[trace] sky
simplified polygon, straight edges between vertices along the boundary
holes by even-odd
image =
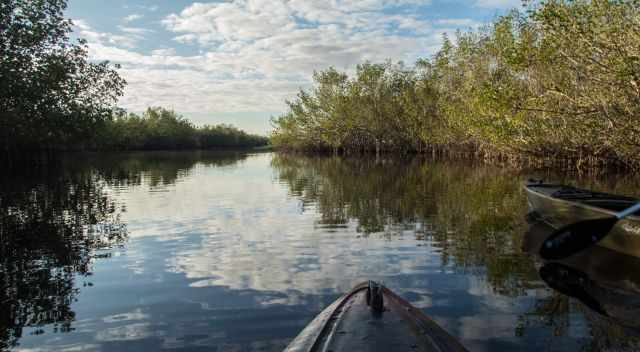
[[[388,59],[411,65],[419,58],[430,57],[438,50],[443,33],[453,34],[457,30],[475,30],[511,8],[521,6],[521,0],[242,0],[196,2],[183,0],[69,0],[66,16],[74,21],[74,35],[88,40],[90,59],[121,64],[119,72],[129,83],[118,105],[132,112],[140,113],[150,106],[160,106],[174,110],[199,125],[228,123],[253,133],[266,134],[271,130],[269,118],[286,112],[285,100],[293,98],[299,90],[311,88],[313,72],[332,66],[348,72],[364,61],[383,62]]]

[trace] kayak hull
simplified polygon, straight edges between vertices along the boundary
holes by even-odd
[[[614,216],[616,212],[631,206],[639,200],[632,198],[595,192],[566,186],[541,183],[534,183],[525,186],[530,209],[535,213],[539,220],[543,221],[556,229],[583,220],[610,217]],[[640,258],[640,215],[637,213],[617,222],[608,235],[601,240],[598,245],[615,251]]]
[[[384,309],[378,310],[373,308],[367,297],[370,293],[370,283],[365,282],[357,286],[351,291],[338,299],[318,315],[290,344],[285,350],[286,352],[329,351],[450,351],[467,351],[464,347],[454,338],[418,309],[414,307],[385,287],[380,286]]]

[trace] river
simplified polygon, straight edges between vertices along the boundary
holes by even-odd
[[[522,183],[532,176],[625,195],[640,196],[640,181],[632,175],[581,176],[547,171],[517,171],[503,167],[428,160],[421,158],[306,157],[268,153],[216,152],[151,152],[145,153],[70,155],[54,166],[3,175],[0,191],[0,254],[0,350],[25,351],[280,351],[324,307],[362,280],[377,279],[425,312],[472,351],[512,351],[633,350],[639,346],[640,319],[623,312],[640,312],[640,260],[595,247],[582,256],[585,267],[568,263],[572,269],[559,274],[566,282],[572,273],[582,280],[592,280],[597,294],[555,291],[547,283],[558,271],[558,264],[545,263],[530,252],[549,229],[530,221]]]

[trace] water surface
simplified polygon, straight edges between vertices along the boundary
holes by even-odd
[[[31,351],[279,351],[324,307],[362,280],[377,279],[428,314],[472,351],[506,350],[557,351],[637,348],[638,323],[633,313],[640,313],[640,261],[596,248],[563,263],[545,263],[530,254],[549,230],[527,220],[528,209],[521,182],[532,175],[615,193],[639,196],[638,180],[631,176],[580,177],[542,172],[517,172],[505,168],[411,158],[360,158],[314,157],[226,152],[179,152],[71,155],[56,167],[5,175],[0,190],[0,302],[0,350]],[[588,293],[561,285],[574,279],[591,285]]]

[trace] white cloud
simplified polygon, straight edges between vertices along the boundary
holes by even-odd
[[[85,20],[79,19],[72,20],[73,21],[77,35],[87,40],[91,46],[118,48],[124,48],[133,49],[137,47],[138,42],[145,39],[145,35],[154,32],[153,30],[138,27],[118,26],[117,27],[122,34],[116,34],[108,32],[99,32],[92,28]],[[102,58],[102,60],[106,60],[113,61],[113,59],[107,58]]]
[[[140,14],[132,14],[123,18],[123,21],[126,22],[130,22],[143,18],[144,16]]]
[[[176,54],[176,50],[173,48],[164,48],[162,49],[156,49],[151,51],[152,55],[157,56],[175,56]]]
[[[195,69],[168,69],[163,67],[153,68],[146,67],[141,69],[131,68],[126,68],[120,71],[128,81],[126,96],[122,99],[121,104],[135,111],[140,111],[149,106],[158,105],[166,106],[182,112],[209,112],[218,113],[238,111],[256,111],[255,105],[262,111],[279,111],[282,107],[282,99],[287,96],[292,96],[303,82],[299,82],[280,79],[230,79],[214,73],[207,74]]]
[[[430,23],[413,15],[387,15],[373,9],[418,3],[414,0],[383,0],[322,2],[248,0],[222,3],[193,4],[180,13],[167,16],[163,22],[168,29],[178,34],[174,39],[178,42],[196,44],[209,52],[209,58],[218,62],[230,61],[243,72],[252,71],[268,77],[288,76],[309,77],[312,71],[332,65],[341,68],[349,68],[364,60],[381,61],[388,58],[412,61],[419,56],[428,54],[431,47],[439,42],[439,35],[435,35]]]
[[[132,110],[142,110],[148,105],[168,106],[185,113],[284,111],[284,101],[295,95],[299,88],[311,86],[311,72],[331,66],[348,71],[363,61],[381,62],[390,59],[413,63],[417,58],[432,55],[440,45],[442,32],[454,33],[457,28],[467,29],[478,24],[470,19],[427,20],[416,15],[430,1],[410,0],[336,0],[326,2],[295,0],[237,0],[216,3],[195,3],[176,13],[165,16],[162,23],[173,36],[174,42],[195,46],[199,54],[185,55],[167,46],[170,42],[146,54],[131,49],[150,31],[139,27],[119,26],[122,35],[95,32],[85,23],[78,27],[83,35],[90,40],[90,56],[97,60],[108,60],[122,64],[121,73],[128,82],[125,97],[120,101],[123,106]]]
[[[84,20],[80,19],[73,19],[72,21],[75,28],[78,30],[82,31],[91,30],[91,28],[89,24]]]
[[[123,8],[125,9],[129,9],[133,7],[144,10],[152,12],[158,11],[159,7],[158,5],[148,5],[150,6],[142,5],[138,5],[132,6],[128,5],[124,5]]]
[[[186,8],[180,15],[174,14],[168,16],[163,22],[171,30],[175,32],[187,32],[198,36],[198,41],[203,44],[218,42],[226,40],[252,40],[271,36],[295,29],[296,24],[285,4],[278,1],[265,1],[262,5],[253,0],[251,3],[228,2],[224,3],[194,4]]]
[[[479,7],[488,8],[499,8],[503,9],[507,8],[522,7],[522,0],[476,0],[475,6]]]
[[[434,24],[441,26],[444,26],[460,28],[476,28],[481,27],[483,23],[472,19],[462,18],[460,19],[444,19],[434,20]]]
[[[145,34],[153,33],[155,31],[148,29],[144,28],[134,27],[118,26],[119,30],[126,33],[135,35],[142,36]]]
[[[126,34],[122,35],[104,32],[97,32],[85,21],[81,19],[73,19],[75,30],[79,37],[86,39],[92,46],[97,44],[118,47],[134,48],[140,38],[139,36]]]

